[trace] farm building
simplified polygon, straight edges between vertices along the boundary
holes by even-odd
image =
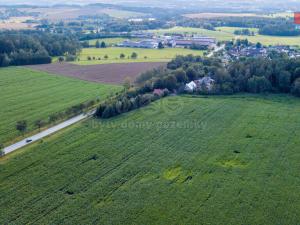
[[[154,89],[153,94],[154,95],[161,97],[168,94],[169,93],[168,89]]]
[[[135,41],[126,40],[119,44],[118,45],[119,47],[123,47],[138,48],[154,48],[152,49],[158,48],[159,42],[151,39],[147,40]]]
[[[207,47],[211,47],[217,43],[216,39],[211,37],[192,37],[194,38],[177,39],[175,40],[176,46],[189,47],[191,47],[193,45],[203,46]]]
[[[197,86],[195,82],[194,81],[190,81],[192,82],[186,84],[185,87],[185,91],[191,92],[195,90],[196,90]]]

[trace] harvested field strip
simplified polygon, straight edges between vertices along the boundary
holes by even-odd
[[[132,79],[133,81],[142,73],[155,68],[166,65],[166,63],[162,63],[158,62],[159,63],[129,63],[131,64],[124,63],[112,64],[83,66],[74,64],[64,63],[55,63],[51,64],[39,65],[27,66],[32,69],[65,76],[93,82],[113,84],[123,84],[125,79],[128,77]]]

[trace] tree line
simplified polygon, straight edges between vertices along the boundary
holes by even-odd
[[[281,18],[253,17],[236,17],[207,18],[198,19],[192,18],[194,19],[184,18],[179,18],[176,22],[178,26],[185,26],[189,27],[202,28],[210,30],[214,30],[218,27],[226,26],[233,27],[255,28],[259,28],[259,34],[265,35],[282,36],[296,36],[300,35],[300,31],[295,28],[294,22],[292,18]],[[245,33],[245,35],[253,35],[253,33],[244,29],[241,34]],[[237,30],[237,34],[241,33]]]
[[[201,89],[194,92],[193,94],[230,94],[246,92],[251,93],[290,93],[300,97],[300,59],[290,59],[284,55],[278,55],[268,58],[241,58],[224,65],[219,58],[205,58],[198,56],[187,55],[189,56],[178,56],[168,64],[166,68],[155,69],[144,73],[136,80],[134,85],[129,85],[123,92],[116,95],[100,105],[95,115],[100,118],[109,118],[147,105],[152,102],[158,99],[166,96],[170,93],[176,93],[178,94],[185,93],[185,85],[189,82],[208,76],[215,80],[212,90]],[[156,94],[154,90],[161,90],[163,94]]]
[[[17,66],[18,65],[41,64],[51,63],[51,57],[66,55],[76,55],[80,51],[81,47],[79,42],[76,38],[71,35],[53,34],[43,32],[35,31],[4,31],[0,33],[0,67],[8,66],[13,65]]]
[[[40,130],[41,128],[46,126],[57,122],[67,118],[71,118],[73,116],[77,115],[86,111],[90,109],[99,101],[97,100],[92,100],[72,106],[66,109],[65,111],[54,113],[50,115],[49,116],[47,120],[39,119],[38,119],[32,123],[35,128]],[[27,120],[21,120],[16,122],[16,124],[15,128],[23,135],[28,129],[29,124]]]

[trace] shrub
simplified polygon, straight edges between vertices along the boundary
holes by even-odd
[[[66,58],[67,63],[68,62],[75,61],[77,57],[76,55],[67,55]]]
[[[293,85],[292,90],[292,94],[298,97],[300,97],[300,78],[296,79]]]

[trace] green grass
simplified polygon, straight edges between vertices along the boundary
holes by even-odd
[[[172,97],[156,102],[148,107],[107,121],[90,120],[77,125],[5,158],[0,162],[0,224],[174,224],[230,224],[241,225],[246,224],[267,225],[282,224],[297,225],[300,220],[299,172],[300,168],[299,138],[300,126],[300,100],[289,96],[257,96],[238,96],[198,98],[187,97]]]
[[[165,29],[153,30],[151,31],[159,34],[170,33],[171,33],[194,34],[213,37],[220,41],[226,41],[231,40],[236,38],[245,39],[247,38],[250,41],[254,43],[260,42],[265,45],[300,45],[300,36],[290,37],[274,36],[260,35],[258,34],[254,36],[237,36],[233,34],[234,30],[240,29],[244,29],[240,27],[217,27],[215,31],[208,30],[199,28],[181,27],[173,27],[175,28]],[[257,32],[257,29],[253,28],[249,29]]]
[[[79,57],[81,60],[75,63],[85,65],[94,64],[98,64],[119,63],[142,62],[166,62],[170,61],[177,55],[186,55],[190,54],[197,55],[203,55],[203,51],[187,49],[179,48],[152,49],[132,48],[128,48],[111,47],[107,48],[101,49],[93,48],[84,48],[81,53]],[[133,59],[129,58],[134,51],[138,54],[138,59]],[[87,58],[88,56],[95,57],[96,60],[87,61]],[[124,59],[120,59],[120,55],[122,52],[126,56]],[[104,57],[107,54],[109,58],[105,61]],[[99,56],[102,60],[97,60]]]
[[[258,30],[254,28],[251,28],[249,29],[257,33],[256,34],[255,36],[236,36],[236,38],[245,39],[247,38],[250,41],[254,43],[260,42],[261,43],[268,46],[269,45],[300,45],[300,36],[287,37],[279,36],[273,36],[263,35],[257,34]],[[222,32],[227,32],[233,35],[234,31],[238,29],[242,29],[243,28],[225,27],[219,27],[218,26],[217,31]]]
[[[91,46],[95,46],[97,40],[99,40],[100,44],[103,40],[105,42],[107,46],[111,46],[116,45],[124,41],[125,40],[127,39],[125,38],[104,38],[100,39],[94,39],[89,41],[89,43]],[[135,39],[130,39],[133,40],[137,40]]]
[[[20,67],[16,67],[12,68],[4,68],[0,69],[0,87],[1,91],[0,100],[0,143],[7,143],[21,134],[15,129],[16,122],[20,120],[27,120],[29,125],[29,132],[34,129],[33,125],[34,121],[41,119],[46,120],[48,116],[56,112],[60,112],[74,105],[99,97],[103,99],[110,93],[117,90],[118,87],[87,82],[74,79],[57,76]]]

